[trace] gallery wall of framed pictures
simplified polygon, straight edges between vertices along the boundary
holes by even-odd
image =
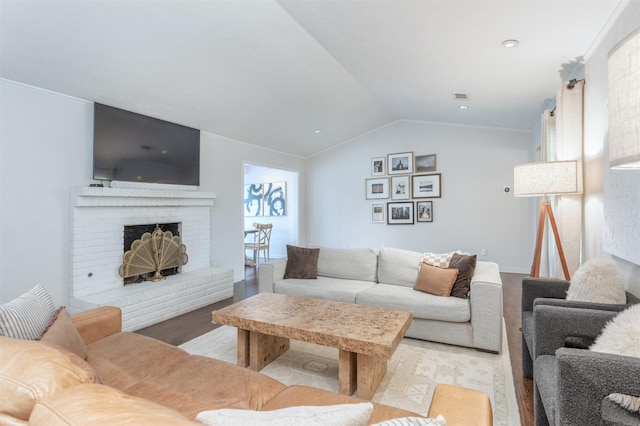
[[[442,174],[437,172],[436,154],[416,155],[412,152],[399,152],[371,158],[371,178],[365,178],[365,200],[376,200],[371,206],[370,223],[385,223],[390,225],[401,224],[411,224],[423,222],[433,222],[434,212],[433,200],[428,199],[442,197]],[[380,200],[388,200],[385,204]]]

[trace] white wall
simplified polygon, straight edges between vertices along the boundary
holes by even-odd
[[[305,244],[334,247],[394,247],[412,250],[440,252],[459,249],[478,254],[479,260],[496,261],[504,272],[529,272],[533,254],[534,235],[531,200],[526,198],[515,198],[512,192],[505,194],[502,187],[513,185],[513,167],[517,164],[530,162],[532,154],[532,134],[487,128],[467,127],[430,123],[399,121],[310,159],[307,165],[307,181],[308,237]],[[370,178],[370,158],[411,150],[415,155],[437,154],[437,173],[441,173],[442,197],[433,199],[434,223],[417,223],[413,225],[370,224],[370,206],[374,201],[365,199],[365,179]],[[480,256],[482,248],[487,248],[488,256]]]
[[[244,163],[257,163],[275,168],[304,171],[304,159],[259,148],[255,146],[208,133],[201,132],[201,190],[217,193],[212,215],[212,265],[234,269],[234,282],[244,279],[244,218],[243,207]],[[300,221],[298,225],[300,234],[304,228],[304,207],[299,210]],[[299,196],[299,190],[291,196]]]
[[[70,221],[69,194],[71,188],[89,185],[92,181],[92,153],[93,107],[91,102],[70,97],[0,79],[0,241],[0,303],[6,302],[28,290],[38,283],[44,284],[58,305],[67,304],[69,299],[70,250],[69,243],[69,225]],[[256,162],[282,168],[302,170],[305,163],[302,159],[269,151],[247,144],[203,132],[201,136],[201,190],[214,192],[217,196],[212,213],[212,264],[234,270],[234,281],[243,279],[243,164],[247,162]]]
[[[588,57],[585,66],[585,98],[584,127],[585,217],[585,247],[584,254],[585,260],[595,258],[609,256],[605,248],[604,234],[606,226],[605,220],[618,220],[616,210],[628,212],[628,208],[619,203],[635,200],[636,206],[640,200],[640,171],[611,171],[608,167],[607,148],[608,112],[607,108],[608,82],[607,62],[609,51],[621,40],[640,26],[640,2],[632,1],[627,3],[625,8]],[[620,270],[624,273],[627,289],[635,295],[640,295],[640,265],[614,256]],[[611,193],[613,187],[622,183],[627,187],[623,197],[615,198]],[[628,239],[640,245],[640,235],[635,235]],[[638,211],[636,207],[630,217],[640,220]],[[605,218],[605,208],[613,213]],[[637,225],[625,229],[639,229]]]
[[[57,303],[62,304],[68,302],[69,284],[69,246],[70,234],[69,191],[71,187],[89,185],[91,172],[92,108],[88,102],[16,84],[1,80],[0,85],[0,116],[1,184],[0,193],[2,213],[0,225],[0,244],[3,255],[0,266],[0,301],[7,301],[23,293],[37,283],[45,285]]]

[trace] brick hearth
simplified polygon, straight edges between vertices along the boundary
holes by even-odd
[[[77,311],[103,305],[119,306],[123,312],[123,329],[129,331],[136,330],[233,296],[233,270],[211,268],[210,241],[211,215],[215,194],[205,192],[145,189],[83,187],[71,189],[71,285],[70,310]],[[118,271],[123,256],[123,234],[125,225],[167,223],[176,222],[180,224],[180,236],[187,249],[189,260],[182,268],[180,273],[158,283],[146,282],[124,286]]]

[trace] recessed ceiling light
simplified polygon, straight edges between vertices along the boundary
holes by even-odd
[[[502,46],[506,48],[513,48],[518,46],[519,45],[519,41],[514,39],[509,39],[502,42]]]

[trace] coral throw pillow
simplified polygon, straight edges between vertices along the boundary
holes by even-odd
[[[415,290],[424,292],[439,296],[450,296],[451,291],[458,275],[459,270],[454,268],[447,269],[434,266],[423,262],[420,267],[414,288]]]

